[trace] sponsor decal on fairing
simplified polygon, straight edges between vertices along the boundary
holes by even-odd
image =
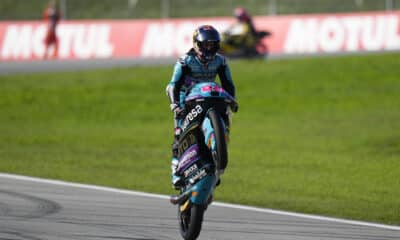
[[[189,167],[189,168],[184,171],[184,177],[188,177],[189,176],[194,172],[198,170],[197,164],[193,164],[193,165]]]
[[[199,148],[197,144],[195,144],[185,151],[180,159],[179,164],[178,171],[182,171],[184,170],[193,163],[199,159]]]
[[[196,105],[186,116],[183,123],[181,127],[182,131],[184,132],[188,126],[197,116],[203,112],[203,108],[199,105]]]
[[[207,175],[207,173],[206,169],[202,169],[199,171],[189,180],[191,184],[192,184],[197,181],[197,180],[202,178]]]

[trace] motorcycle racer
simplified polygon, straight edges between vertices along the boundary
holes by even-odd
[[[179,163],[177,156],[178,152],[178,139],[183,129],[181,129],[184,107],[183,103],[184,99],[185,91],[189,89],[193,83],[208,82],[214,82],[218,74],[222,87],[233,97],[235,97],[235,86],[233,82],[228,64],[225,57],[221,54],[217,53],[220,47],[220,36],[217,30],[213,27],[209,25],[204,25],[197,28],[193,34],[193,47],[185,55],[178,59],[174,67],[172,78],[166,88],[166,92],[170,102],[170,108],[174,115],[174,141],[172,145],[172,158],[171,162],[172,178],[172,184],[177,190],[183,185],[180,176],[176,175],[176,170]],[[232,111],[237,111],[237,107]]]
[[[250,14],[242,7],[237,7],[234,11],[236,22],[232,25],[225,31],[222,33],[221,52],[229,57],[249,57],[258,55],[258,49],[259,47],[262,51],[266,51],[266,46],[259,41],[264,37],[269,36],[271,33],[267,31],[257,31],[254,25],[253,20]]]

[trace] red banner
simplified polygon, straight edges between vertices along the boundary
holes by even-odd
[[[283,38],[280,42],[282,45],[275,49],[279,54],[304,54],[327,53],[352,52],[369,51],[379,51],[400,50],[399,16],[399,12],[394,12],[390,13],[384,12],[376,12],[378,13],[360,14],[326,15],[304,16],[294,16],[281,20],[289,24],[285,27],[285,33],[282,34]]]
[[[186,52],[192,45],[192,34],[195,28],[203,24],[211,24],[222,32],[233,23],[234,18],[201,18],[197,19],[145,20],[72,21],[62,21],[57,28],[57,34],[59,38],[58,59],[127,58],[146,58],[177,57]],[[341,53],[346,52],[400,50],[400,43],[399,22],[400,12],[372,12],[374,13],[348,14],[298,15],[267,17],[255,17],[254,22],[258,30],[267,30],[273,34],[263,41],[268,46],[268,50],[272,55]],[[0,61],[13,61],[42,59],[45,50],[44,41],[46,30],[46,23],[38,21],[0,22]]]

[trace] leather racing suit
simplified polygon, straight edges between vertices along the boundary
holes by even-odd
[[[194,83],[207,82],[214,82],[218,74],[222,87],[227,92],[233,97],[235,97],[235,87],[231,75],[229,67],[224,56],[217,54],[213,60],[203,63],[196,57],[195,51],[192,48],[188,53],[179,59],[174,66],[174,71],[170,82],[167,86],[166,91],[171,104],[176,104],[183,108],[183,103],[185,91]],[[179,127],[179,122],[176,122],[175,127]]]
[[[215,82],[217,74],[219,77],[222,88],[226,91],[233,97],[235,97],[235,87],[231,75],[229,67],[224,56],[217,54],[215,56],[212,60],[205,62],[200,61],[193,48],[176,62],[171,80],[167,86],[166,91],[171,104],[171,110],[176,107],[184,108],[184,96],[187,89],[191,87],[193,83],[208,82]],[[177,153],[177,139],[180,133],[180,128],[182,120],[180,116],[175,113],[174,117],[175,139],[172,148],[173,156],[171,164],[173,178],[172,183],[179,179],[175,175],[175,171],[178,164]]]

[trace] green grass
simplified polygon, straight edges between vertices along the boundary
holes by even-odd
[[[400,59],[398,54],[380,55],[356,56],[270,61],[231,61],[231,69],[236,83],[240,110],[234,117],[229,148],[230,161],[221,186],[216,190],[216,200],[286,210],[400,225],[400,81]],[[165,87],[171,77],[172,66],[153,66],[110,70],[4,76],[0,76],[0,172],[12,173],[166,194],[173,193],[170,183],[170,145],[172,141],[172,118],[165,93]]]

